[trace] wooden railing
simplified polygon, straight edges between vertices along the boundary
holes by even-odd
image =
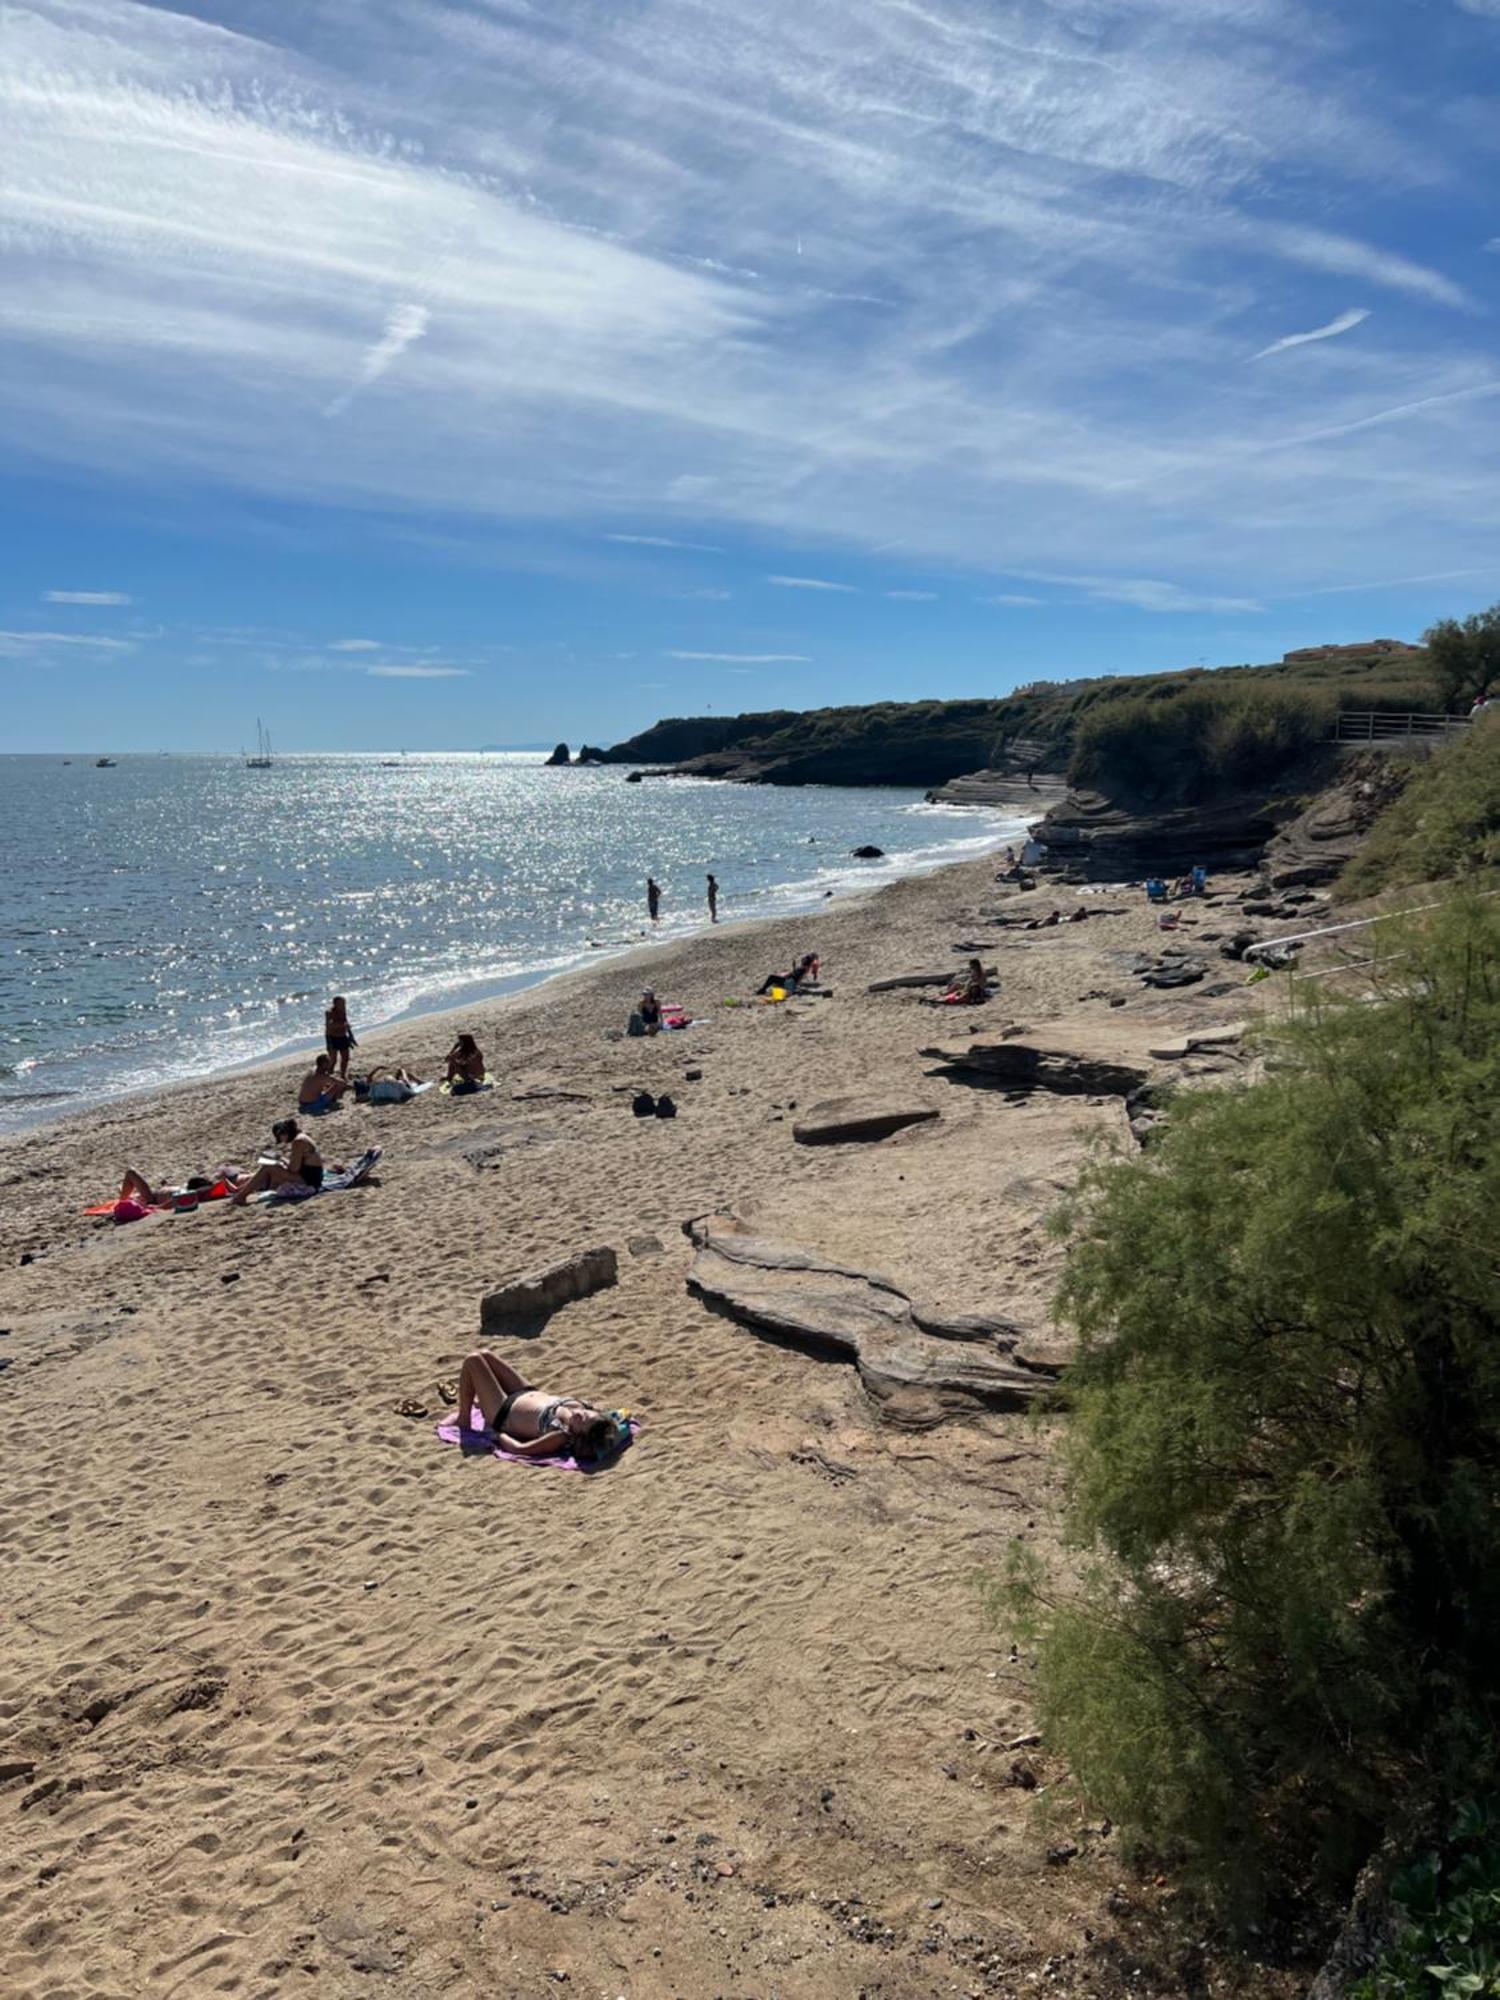
[[[1469,728],[1470,718],[1436,713],[1402,713],[1346,710],[1338,715],[1332,739],[1339,742],[1362,742],[1414,738],[1438,738]]]

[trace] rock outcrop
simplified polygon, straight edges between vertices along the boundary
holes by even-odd
[[[937,1120],[942,1113],[930,1106],[860,1097],[844,1097],[819,1103],[795,1120],[792,1136],[797,1143],[810,1146],[876,1142],[912,1126]]]
[[[652,767],[645,775],[661,775],[664,764],[675,774],[705,776],[747,783],[936,786],[986,764],[999,727],[1002,702],[983,699],[885,704],[791,713],[665,720],[606,752],[608,762]]]
[[[1324,886],[1334,880],[1355,852],[1378,816],[1401,794],[1427,748],[1420,743],[1414,748],[1402,744],[1383,751],[1364,749],[1345,755],[1334,781],[1273,837],[1264,851],[1263,868],[1272,889]]]
[[[1003,810],[1033,821],[1064,801],[1067,791],[1066,775],[1057,768],[1057,750],[1055,745],[1021,738],[1012,739],[986,766],[955,778],[928,793],[928,802]]]
[[[569,765],[571,761],[567,742],[559,742],[546,760],[546,767],[564,767]]]
[[[1153,875],[1172,876],[1201,864],[1212,873],[1249,869],[1258,863],[1267,843],[1297,810],[1297,800],[1269,801],[1264,788],[1257,792],[1157,811],[1131,806],[1089,790],[1072,791],[1032,832],[1046,850],[1047,867],[1075,880],[1131,880]]]
[[[951,1416],[1024,1406],[1052,1386],[1062,1367],[1058,1355],[1028,1341],[1023,1329],[1000,1314],[940,1315],[923,1309],[889,1279],[826,1261],[800,1246],[742,1234],[710,1221],[692,1226],[698,1253],[686,1279],[691,1293],[751,1331],[811,1352],[852,1361],[884,1419],[924,1428]]]
[[[616,1284],[619,1264],[615,1250],[602,1246],[573,1255],[537,1273],[512,1280],[483,1298],[481,1309],[481,1327],[485,1334],[513,1334],[530,1330],[564,1305]]]

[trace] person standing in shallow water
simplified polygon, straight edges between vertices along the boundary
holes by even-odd
[[[649,918],[654,923],[659,921],[661,890],[654,878],[648,876],[646,888]]]
[[[715,875],[710,872],[707,876],[707,900],[711,922],[718,923],[718,884]]]

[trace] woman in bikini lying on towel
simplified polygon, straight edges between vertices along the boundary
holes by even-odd
[[[589,1402],[572,1396],[558,1396],[529,1384],[519,1372],[492,1352],[480,1351],[467,1356],[462,1365],[457,1394],[460,1442],[477,1435],[468,1422],[477,1403],[487,1426],[503,1449],[526,1459],[568,1454],[583,1459],[608,1451],[619,1439],[619,1422]]]

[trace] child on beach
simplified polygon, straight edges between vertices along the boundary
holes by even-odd
[[[505,1451],[527,1459],[567,1454],[580,1459],[602,1456],[620,1441],[621,1419],[580,1398],[556,1395],[530,1384],[515,1368],[490,1351],[476,1351],[463,1360],[457,1391],[457,1421],[461,1443],[477,1435],[470,1421],[477,1403],[485,1424]]]
[[[346,998],[337,995],[325,1012],[325,1046],[330,1057],[337,1065],[339,1077],[347,1079],[349,1058],[356,1042],[348,1016]]]

